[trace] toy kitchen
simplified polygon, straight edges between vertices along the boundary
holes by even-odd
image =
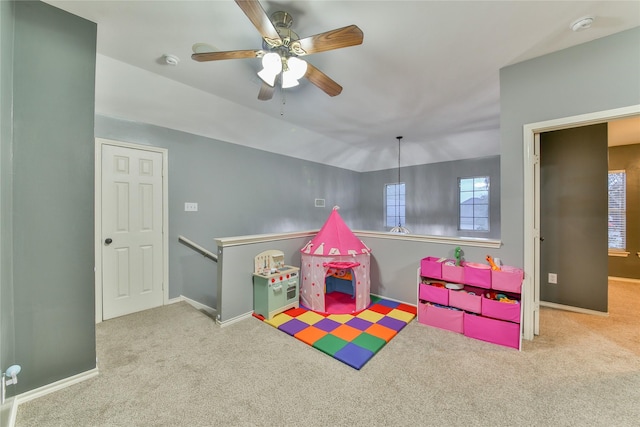
[[[269,250],[259,254],[255,257],[253,279],[253,297],[254,313],[260,315],[269,320],[275,315],[292,308],[299,308],[299,268],[291,266],[285,265],[284,260],[284,252],[276,250]]]

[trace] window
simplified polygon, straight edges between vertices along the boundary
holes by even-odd
[[[618,250],[624,250],[626,247],[626,173],[623,169],[618,171],[609,171],[608,176],[608,245],[609,249]]]
[[[483,177],[459,178],[459,229],[467,231],[489,231],[489,176]]]
[[[385,184],[385,226],[390,228],[400,225],[405,225],[406,218],[405,217],[405,183],[398,183],[396,184]]]

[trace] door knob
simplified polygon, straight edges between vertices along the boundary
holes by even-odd
[[[105,238],[105,244],[108,245],[112,243],[112,239],[111,238],[107,238],[106,240]]]
[[[541,237],[539,238],[542,243],[544,241],[544,237]]]

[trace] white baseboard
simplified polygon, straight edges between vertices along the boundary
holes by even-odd
[[[14,427],[17,416],[17,413],[19,405],[30,401],[54,392],[97,376],[99,373],[98,367],[95,368],[58,381],[21,394],[14,397],[14,399],[9,422],[9,427]]]
[[[370,295],[375,296],[379,298],[387,300],[404,304],[416,307],[416,305],[414,304],[399,300],[395,299],[385,296],[383,296],[371,293]]]
[[[608,316],[609,314],[608,312],[604,312],[587,309],[559,304],[551,302],[540,301],[540,306],[574,312],[585,314],[603,316]]]
[[[191,299],[184,296],[180,296],[181,300],[186,302],[198,310],[201,311],[205,312],[206,314],[214,319],[217,319],[217,310],[204,304],[200,303],[197,301]]]
[[[219,321],[221,320],[217,319],[216,322],[219,326],[224,327],[228,326],[232,324],[248,318],[252,317],[253,311],[246,313],[235,317],[224,321]]]

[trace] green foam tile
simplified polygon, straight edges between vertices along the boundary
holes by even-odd
[[[376,353],[386,344],[386,341],[380,338],[364,332],[361,334],[353,340],[352,339],[352,343]]]
[[[333,357],[335,353],[344,347],[348,342],[331,334],[327,334],[322,338],[316,341],[313,345],[313,347]]]

